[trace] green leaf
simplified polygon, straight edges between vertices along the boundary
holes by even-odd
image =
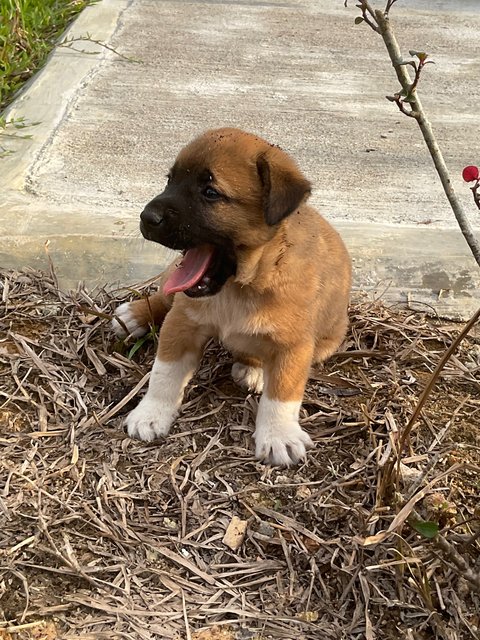
[[[424,62],[428,56],[429,55],[425,52],[412,50],[409,50],[409,54],[412,56],[416,57],[422,62]]]
[[[430,521],[418,521],[416,522],[412,522],[411,525],[416,531],[426,538],[431,539],[437,535],[439,531],[439,526],[437,523]]]
[[[355,21],[355,25],[357,25],[361,24],[364,20],[364,18],[359,16],[360,17],[356,17],[354,23]]]
[[[150,337],[151,337],[150,334],[147,334],[138,340],[136,342],[132,347],[128,353],[127,357],[129,360],[132,359],[135,354]]]

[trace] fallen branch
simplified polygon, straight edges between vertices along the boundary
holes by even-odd
[[[78,42],[90,42],[111,52],[128,62],[137,63],[141,63],[141,61],[137,59],[123,55],[119,51],[105,43],[97,39],[92,38],[89,34],[81,36],[65,38],[56,45],[57,48],[63,47],[64,48],[68,48],[74,51],[88,55],[98,55],[100,51],[90,51],[83,49],[76,49],[73,45]]]

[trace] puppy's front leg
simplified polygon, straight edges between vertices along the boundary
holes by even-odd
[[[254,436],[256,443],[256,457],[269,463],[280,466],[288,466],[296,463],[306,456],[306,448],[314,446],[308,434],[299,425],[299,412],[313,356],[313,345],[303,344],[292,348],[280,350],[269,362],[265,363],[264,372],[266,383],[259,403]]]
[[[128,435],[133,438],[138,438],[145,441],[151,441],[161,436],[167,435],[180,406],[185,388],[198,366],[204,345],[209,336],[198,326],[191,322],[182,311],[174,307],[167,315],[159,335],[159,344],[156,359],[153,366],[147,392],[137,407],[128,416],[126,420]]]

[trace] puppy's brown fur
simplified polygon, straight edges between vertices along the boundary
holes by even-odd
[[[198,361],[207,338],[216,337],[233,353],[234,360],[250,367],[263,367],[265,383],[264,393],[268,399],[284,403],[301,401],[312,362],[321,362],[330,356],[343,341],[348,323],[347,310],[351,281],[350,259],[340,236],[318,212],[306,203],[311,187],[291,158],[282,150],[253,135],[234,129],[207,131],[181,151],[175,164],[175,168],[196,175],[208,169],[214,179],[213,186],[226,197],[211,204],[203,215],[209,224],[231,240],[236,263],[236,271],[215,295],[193,299],[182,293],[165,296],[161,286],[177,261],[160,277],[160,291],[148,299],[129,303],[130,322],[139,327],[162,323],[157,358],[163,362],[178,362],[189,351]],[[264,451],[272,462],[296,462],[297,456],[288,454],[289,460]]]

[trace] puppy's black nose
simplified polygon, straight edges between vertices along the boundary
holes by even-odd
[[[164,218],[163,214],[153,207],[148,206],[141,212],[140,218],[143,223],[148,226],[158,226],[163,222]]]

